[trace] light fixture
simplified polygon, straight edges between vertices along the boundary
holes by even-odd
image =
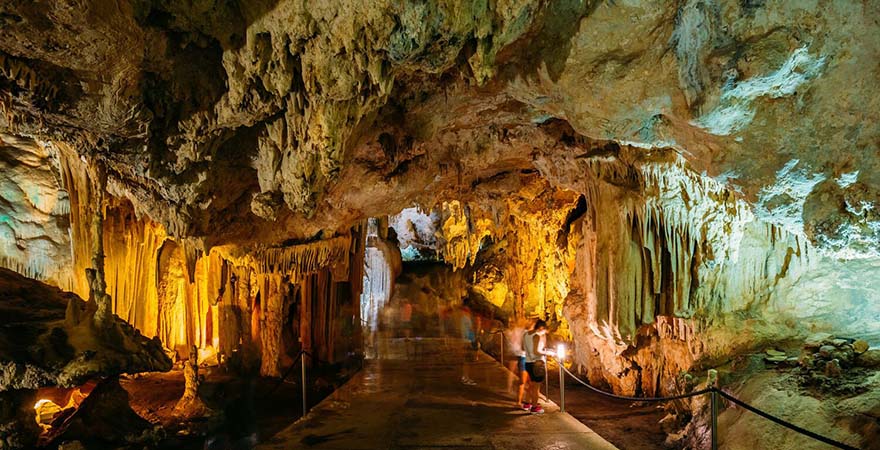
[[[557,358],[562,362],[565,358],[565,344],[561,343],[560,342],[557,346]]]

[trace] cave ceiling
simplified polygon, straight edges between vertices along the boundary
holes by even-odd
[[[485,181],[540,173],[558,186],[575,187],[584,182],[577,161],[614,157],[632,165],[681,157],[692,170],[716,178],[754,206],[757,216],[809,238],[817,245],[835,251],[876,252],[880,231],[880,96],[876,95],[880,73],[880,2],[697,1],[391,1],[193,0],[9,0],[0,5],[0,119],[4,149],[29,138],[48,148],[67,147],[107,176],[106,191],[131,201],[137,212],[163,224],[173,236],[197,238],[206,247],[230,243],[276,243],[332,236],[366,217],[392,213],[415,203],[430,205],[445,198],[464,198]]]

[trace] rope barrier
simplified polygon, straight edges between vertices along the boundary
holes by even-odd
[[[687,398],[710,393],[713,388],[708,388],[679,395],[664,397],[635,397],[623,396],[609,393],[594,387],[577,377],[561,364],[560,365],[563,370],[576,381],[595,392],[613,398],[617,399],[637,402],[641,401],[648,402],[661,402]]]
[[[849,450],[859,450],[856,448],[820,435],[805,429],[765,412],[746,403],[719,389],[717,389],[718,394],[730,401],[751,412],[780,425],[824,443],[839,448]]]
[[[658,402],[688,398],[715,392],[735,404],[745,409],[777,424],[814,439],[837,448],[848,450],[859,450],[858,448],[842,443],[810,431],[772,415],[742,401],[718,388],[711,386],[705,389],[691,392],[686,394],[664,397],[635,397],[623,396],[607,392],[599,389],[582,380],[576,376],[570,371],[557,359],[556,359],[563,371],[573,378],[577,382],[595,392],[608,397],[622,400],[633,401]]]
[[[303,354],[307,355],[311,357],[309,353],[305,351],[300,351],[294,358],[293,364],[287,369],[283,375],[276,384],[265,396],[271,395],[281,386],[296,367],[301,360],[300,358]]]

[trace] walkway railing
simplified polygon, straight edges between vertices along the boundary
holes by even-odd
[[[565,412],[565,393],[564,372],[576,381],[591,390],[606,397],[636,402],[663,402],[683,399],[710,394],[711,434],[711,450],[717,450],[718,428],[717,421],[720,396],[737,405],[768,420],[794,431],[834,447],[847,450],[859,450],[859,449],[805,429],[757,408],[729,394],[718,387],[717,372],[713,369],[709,371],[708,387],[700,390],[678,395],[662,397],[632,397],[619,395],[607,392],[597,388],[584,381],[575,375],[564,366],[564,347],[560,345],[558,352],[563,355],[562,359],[554,358],[557,362],[559,368],[560,388],[560,411]],[[501,364],[504,365],[504,331],[498,330],[489,334],[499,334],[500,342],[499,356]],[[549,383],[544,390],[549,394]],[[545,376],[545,382],[549,380],[549,376]],[[546,364],[544,370],[548,370]]]
[[[302,408],[303,417],[308,413],[307,396],[307,376],[305,358],[308,357],[312,360],[313,364],[317,364],[323,362],[313,354],[302,349],[295,358],[294,362],[286,371],[276,384],[269,392],[266,396],[273,394],[285,381],[290,375],[299,363],[301,370]]]
[[[688,398],[709,394],[710,398],[711,430],[711,450],[717,450],[718,427],[717,422],[719,401],[718,397],[720,396],[741,407],[764,418],[804,435],[834,447],[847,450],[859,450],[856,448],[810,431],[761,410],[729,394],[718,387],[717,373],[714,369],[709,371],[709,384],[707,388],[688,393],[664,397],[632,397],[619,395],[607,392],[597,388],[584,381],[575,375],[565,367],[562,360],[556,358],[560,372],[560,386],[561,410],[564,411],[564,378],[563,371],[580,384],[597,393],[610,398],[638,402],[662,402]]]

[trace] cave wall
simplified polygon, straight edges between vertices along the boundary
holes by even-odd
[[[357,300],[360,294],[363,253],[362,233],[357,226],[347,234],[311,243],[264,248],[242,248],[233,245],[206,250],[190,239],[172,237],[161,224],[144,215],[139,215],[130,200],[106,194],[99,172],[64,145],[56,146],[18,140],[3,150],[4,162],[11,166],[4,174],[8,223],[14,220],[32,225],[7,227],[24,236],[4,235],[5,252],[2,265],[90,298],[94,292],[85,271],[95,266],[95,234],[100,235],[105,288],[111,299],[112,312],[149,337],[157,336],[165,348],[184,358],[192,345],[200,348],[200,359],[213,358],[217,353],[227,357],[240,350],[244,358],[260,359],[262,374],[278,376],[290,346],[314,352],[318,359],[333,362],[359,346],[350,317],[357,317]],[[104,218],[98,226],[94,220],[98,210]],[[284,333],[295,335],[294,339],[283,340]],[[29,191],[33,199],[28,201],[22,193]]]
[[[578,135],[651,149],[675,149],[697,170],[733,185],[773,224],[804,230],[812,242],[839,252],[876,254],[878,230],[877,95],[878,74],[870,63],[878,59],[877,5],[872,2],[812,2],[709,0],[600,2],[509,2],[498,4],[467,0],[421,3],[378,2],[355,9],[348,0],[303,3],[285,0],[241,3],[128,1],[109,9],[105,0],[5,2],[0,40],[0,129],[69,144],[81,154],[99,157],[106,165],[109,185],[174,235],[210,241],[307,239],[322,230],[340,232],[358,220],[389,213],[384,200],[368,198],[371,184],[406,189],[406,174],[433,169],[433,141],[462,151],[445,165],[473,171],[473,157],[520,125],[539,129],[548,119],[566,120]],[[472,128],[498,126],[487,139],[468,139]],[[343,182],[362,172],[373,175],[357,186]],[[434,179],[420,176],[422,188]]]
[[[59,159],[37,140],[0,134],[0,265],[36,279],[44,280],[61,287],[70,288],[73,281],[68,268],[71,264],[69,226],[70,202],[67,193],[59,188],[60,182]]]
[[[444,220],[438,233],[439,253],[455,267],[471,273],[470,294],[491,304],[510,319],[538,316],[550,320],[560,338],[574,340],[574,362],[596,383],[627,394],[656,395],[676,389],[676,378],[682,373],[719,363],[728,356],[820,330],[877,341],[877,293],[873,280],[877,265],[873,260],[840,260],[816,249],[806,237],[762,220],[745,201],[711,178],[694,173],[675,153],[655,154],[652,159],[634,158],[639,149],[614,147],[615,156],[538,159],[541,176],[514,186],[502,180],[504,196],[491,189],[477,190],[467,202],[442,202],[437,212]],[[850,283],[849,276],[868,276],[863,283]]]
[[[48,174],[10,181],[13,218],[3,226],[4,264],[67,285],[84,297],[91,292],[84,274],[98,248],[108,255],[106,282],[116,310],[160,334],[158,285],[149,281],[164,272],[192,304],[184,309],[170,301],[169,317],[197,316],[175,340],[213,341],[218,317],[212,301],[234,272],[239,291],[272,293],[260,306],[272,318],[299,294],[284,281],[327,268],[327,258],[300,270],[297,264],[265,264],[283,253],[258,250],[302,244],[346,235],[355,224],[416,204],[442,207],[446,239],[437,247],[456,268],[474,264],[478,279],[473,290],[511,313],[565,318],[574,338],[598,340],[582,347],[624,362],[608,376],[638,371],[623,354],[643,331],[686,343],[673,366],[741,341],[827,328],[876,336],[880,229],[877,70],[880,41],[876,2],[809,2],[720,0],[580,2],[380,2],[354,9],[350,1],[174,2],[41,0],[0,4],[0,128],[4,133],[4,157],[29,141],[56,151],[71,213],[69,242],[63,237],[64,195],[59,189],[33,202],[27,187]],[[562,226],[570,206],[547,195],[522,194],[553,212],[537,214],[505,197],[523,190],[537,172],[553,186],[584,197],[588,211],[579,222]],[[91,239],[97,213],[103,213],[113,238]],[[177,245],[164,268],[154,263],[168,238]],[[134,218],[117,223],[117,202],[131,204]],[[51,273],[63,264],[68,243],[71,271]],[[490,243],[486,264],[479,263],[481,248]],[[748,333],[711,335],[724,327]],[[180,281],[180,260],[186,268],[186,283]],[[351,277],[362,264],[348,263]]]

